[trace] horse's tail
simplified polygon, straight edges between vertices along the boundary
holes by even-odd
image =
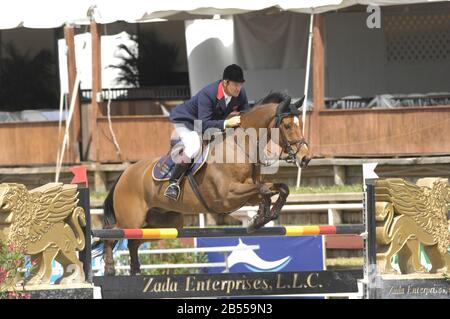
[[[114,193],[117,183],[120,178],[120,175],[119,177],[110,190],[103,204],[103,227],[106,228],[106,226],[114,225],[116,223],[115,210],[114,212],[113,197]]]
[[[103,228],[109,228],[106,226],[110,226],[116,224],[116,220],[113,202],[113,197],[116,186],[121,176],[121,174],[113,185],[108,194],[103,204]],[[92,247],[91,251],[94,258],[102,254],[104,246],[103,240],[99,240],[92,243]],[[113,248],[114,250],[118,242],[119,241],[114,241]]]

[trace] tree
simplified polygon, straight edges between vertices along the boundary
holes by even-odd
[[[54,108],[58,106],[58,101],[59,97],[58,90],[59,85],[54,70],[56,65],[55,60],[52,54],[49,50],[42,50],[32,57],[29,51],[21,53],[13,44],[9,43],[4,45],[4,50],[5,54],[2,59],[0,66],[0,107],[4,110],[10,111],[28,109],[47,108]]]
[[[176,45],[161,41],[154,32],[150,32],[139,38],[135,35],[131,36],[131,40],[135,42],[138,48],[138,52],[135,52],[124,44],[119,45],[118,48],[121,52],[119,58],[123,61],[117,66],[111,65],[108,67],[120,69],[119,77],[117,80],[118,83],[137,86],[150,86],[167,85],[186,84],[181,82],[185,79],[180,79],[179,74],[174,70],[179,50]]]

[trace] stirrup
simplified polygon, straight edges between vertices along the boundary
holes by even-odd
[[[164,197],[165,196],[169,198],[174,200],[178,200],[179,197],[181,192],[180,185],[179,187],[178,183],[171,183],[166,189],[164,193]],[[175,197],[173,193],[170,193],[171,190],[176,191],[176,195]],[[172,189],[175,188],[175,190]]]

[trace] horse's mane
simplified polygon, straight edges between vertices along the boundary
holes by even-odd
[[[280,92],[270,92],[269,94],[255,103],[254,107],[258,107],[256,106],[272,103],[280,103],[285,100],[288,96],[286,93]]]
[[[245,114],[249,114],[262,108],[266,105],[269,104],[274,104],[272,103],[278,104],[282,102],[287,98],[289,98],[289,97],[286,93],[280,92],[269,92],[266,96],[255,103],[253,107],[243,113]]]

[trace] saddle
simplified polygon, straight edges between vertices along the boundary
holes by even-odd
[[[155,181],[168,181],[171,177],[173,169],[176,164],[173,159],[173,154],[179,154],[183,150],[184,146],[180,140],[171,140],[171,148],[168,153],[160,158],[154,166],[152,170],[152,176]],[[206,162],[209,154],[210,144],[203,143],[202,152],[197,155],[194,159],[189,169],[187,170],[186,175],[195,175],[203,166]]]

